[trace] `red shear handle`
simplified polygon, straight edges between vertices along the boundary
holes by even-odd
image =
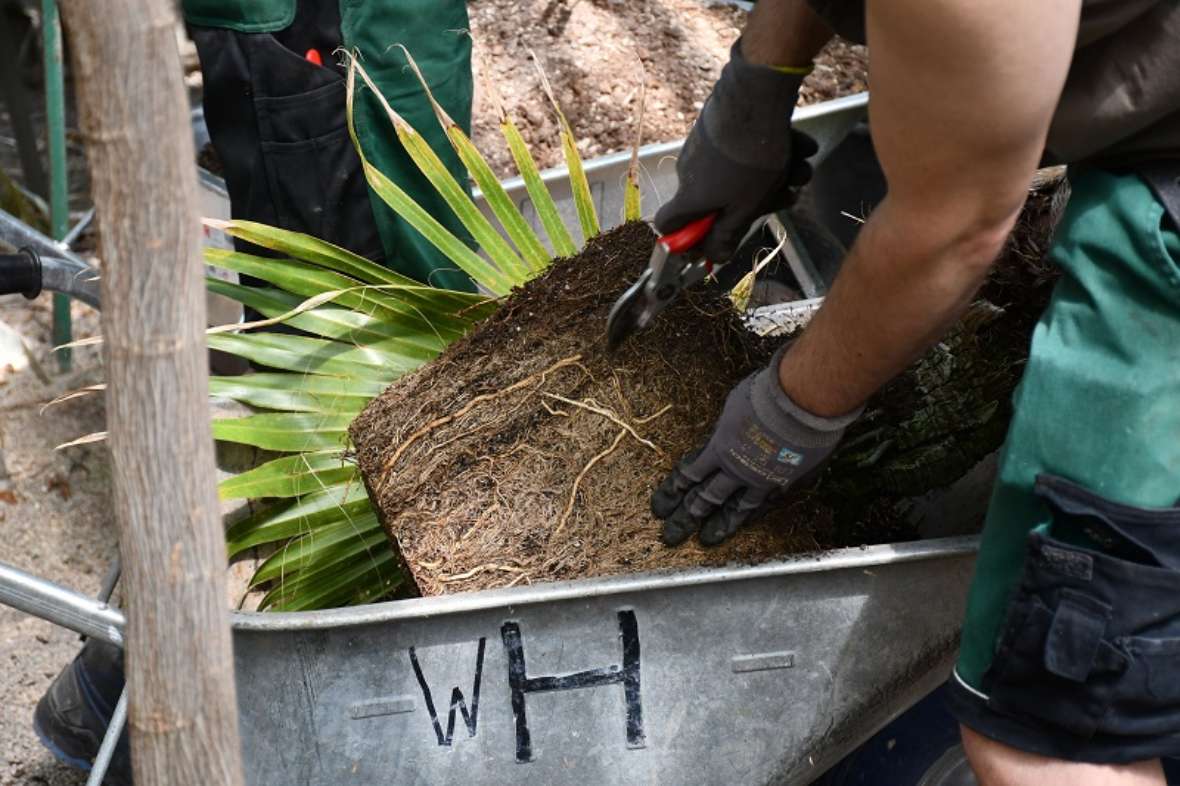
[[[718,214],[714,212],[687,224],[675,231],[659,238],[658,242],[662,244],[667,248],[669,253],[682,253],[698,245],[711,230]]]

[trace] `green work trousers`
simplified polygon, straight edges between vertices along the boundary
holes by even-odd
[[[1029,534],[1035,528],[1082,547],[1102,548],[1083,532],[1055,526],[1045,501],[1033,491],[1037,475],[1052,475],[1071,482],[1110,502],[1140,507],[1167,508],[1176,505],[1180,494],[1180,238],[1164,218],[1164,209],[1140,176],[1092,169],[1071,175],[1072,195],[1049,256],[1063,274],[1034,333],[1029,361],[1015,396],[1015,410],[988,514],[969,598],[956,677],[972,689],[982,692],[1014,591],[1021,579]]]
[[[474,290],[471,281],[368,188],[344,123],[344,71],[333,62],[338,47],[357,52],[369,74],[394,109],[424,137],[460,184],[468,177],[435,116],[424,91],[397,44],[403,44],[418,63],[436,99],[463,130],[470,131],[472,91],[471,46],[464,0],[184,0],[185,16],[197,44],[206,78],[205,107],[212,140],[223,164],[234,215],[313,234],[376,259],[420,281],[447,288]],[[354,117],[357,136],[366,158],[456,236],[471,243],[468,233],[401,147],[389,118],[373,92],[359,85]]]

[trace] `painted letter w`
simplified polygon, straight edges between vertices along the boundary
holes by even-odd
[[[429,715],[440,746],[451,746],[456,719],[456,711],[460,712],[470,737],[475,737],[477,728],[479,695],[486,639],[481,637],[478,643],[477,656],[472,691],[470,711],[468,710],[463,693],[458,686],[453,688],[445,736],[440,724],[430,689],[427,683],[413,647],[409,647],[409,656],[415,675],[420,686]]]

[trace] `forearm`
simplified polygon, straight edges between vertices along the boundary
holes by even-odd
[[[1072,58],[1080,12],[1079,0],[964,2],[955,0],[869,0],[866,21],[872,60],[873,105],[870,110],[874,146],[888,182],[888,194],[863,228],[825,304],[781,363],[778,376],[786,392],[798,406],[817,415],[831,417],[851,412],[943,335],[962,313],[988,272],[1023,204]]]
[[[742,55],[753,64],[785,67],[807,67],[834,34],[830,27],[810,9],[805,0],[760,0],[750,15],[744,30],[742,40]]]
[[[932,233],[913,212],[891,205],[887,197],[862,230],[821,310],[784,358],[779,373],[784,390],[802,408],[828,418],[853,411],[939,339],[966,309],[987,273],[1015,219],[1016,212],[987,226]]]

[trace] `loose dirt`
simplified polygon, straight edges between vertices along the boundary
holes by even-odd
[[[595,156],[628,149],[634,141],[641,85],[646,78],[643,142],[667,142],[685,137],[728,58],[729,49],[745,22],[746,12],[730,5],[704,3],[699,0],[661,0],[657,2],[622,2],[612,0],[475,0],[468,5],[475,51],[476,97],[474,107],[473,139],[501,178],[517,174],[499,131],[493,91],[508,108],[542,168],[562,164],[557,122],[543,95],[530,53],[535,53],[554,86],[560,105],[572,125],[583,156]],[[801,93],[802,105],[867,90],[867,49],[837,39],[821,54]]]
[[[117,546],[109,495],[110,472],[105,448],[101,443],[55,452],[57,445],[105,428],[101,396],[79,398],[43,412],[42,407],[57,396],[102,380],[100,352],[97,348],[75,349],[73,371],[61,374],[53,353],[51,297],[47,292],[31,302],[19,296],[0,296],[0,321],[23,338],[36,365],[26,365],[25,358],[13,354],[0,359],[0,560],[85,594],[95,594]],[[31,723],[34,706],[57,673],[74,658],[81,646],[78,635],[0,604],[0,760],[0,785],[82,786],[86,775],[58,763],[35,737]],[[72,102],[68,107],[67,146],[72,223],[90,206],[86,160],[74,123]],[[0,170],[23,183],[12,124],[0,100]],[[76,302],[72,309],[76,339],[98,333],[98,313]],[[39,144],[45,145],[44,103],[34,95],[32,119]],[[82,254],[94,248],[96,221],[73,246]]]
[[[41,378],[33,367],[18,368],[0,363],[0,560],[86,594],[94,594],[116,549],[109,497],[110,474],[104,445],[92,445],[54,452],[55,446],[105,427],[101,397],[93,396],[68,402],[42,414],[41,408],[56,396],[102,379],[98,350],[77,350],[73,372],[60,374],[50,350],[50,297],[43,295],[32,303],[18,296],[0,297],[0,320],[22,334],[46,379]],[[0,784],[40,784],[44,786],[81,786],[85,775],[57,763],[38,741],[31,728],[33,707],[61,668],[70,662],[81,646],[77,634],[0,605],[0,696],[5,708],[0,715]],[[74,309],[76,335],[85,336],[97,331],[97,314],[80,304]]]

